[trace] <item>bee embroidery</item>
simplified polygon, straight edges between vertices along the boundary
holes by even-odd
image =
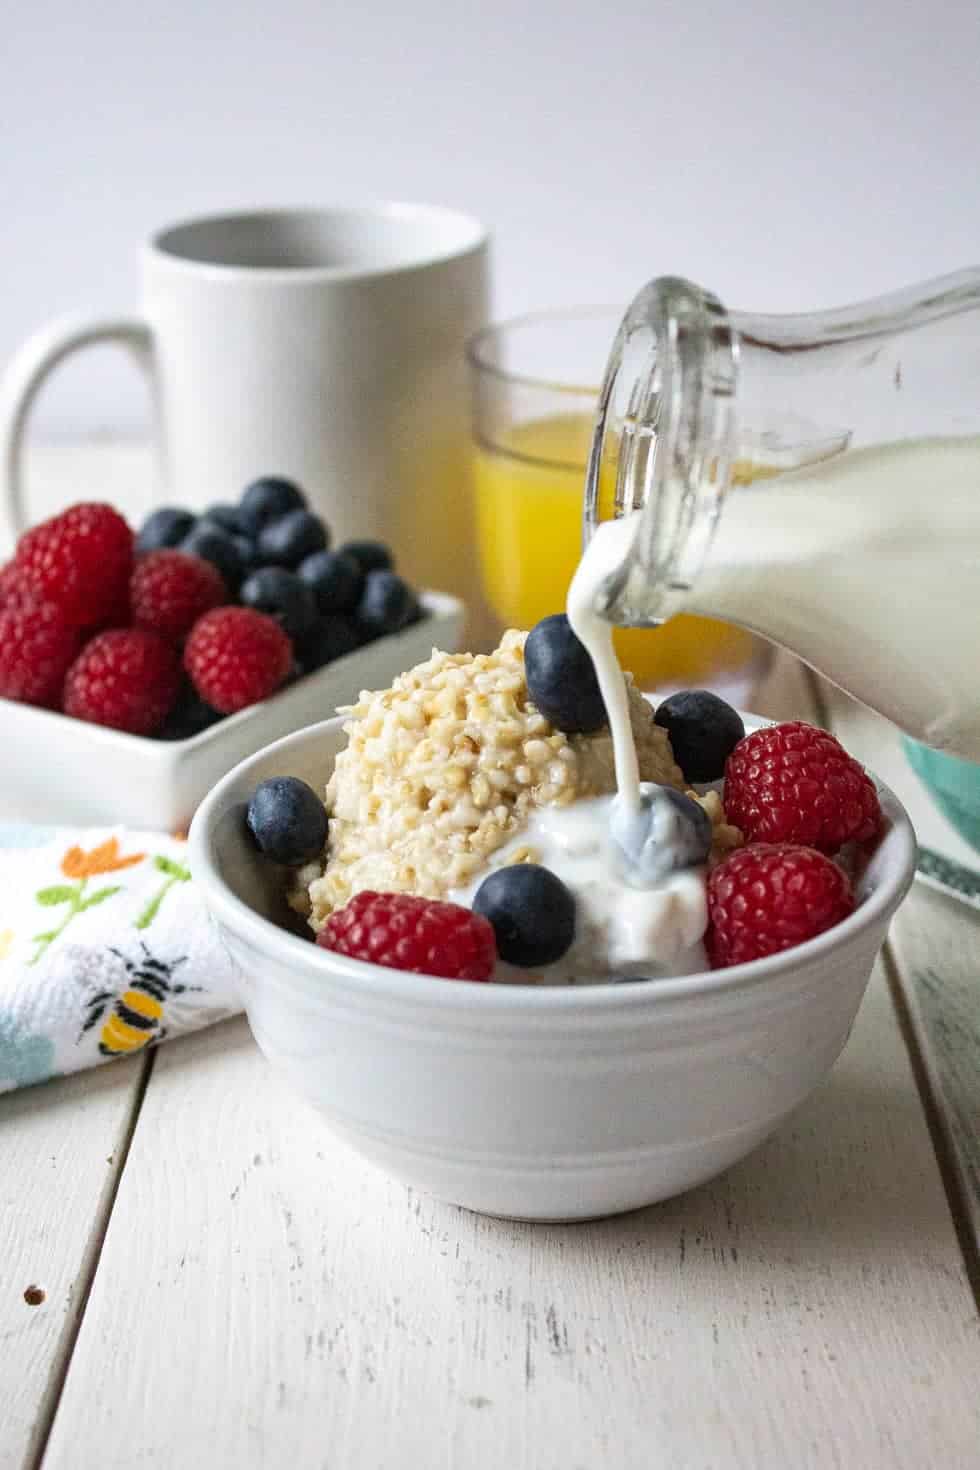
[[[130,983],[120,995],[111,990],[100,990],[87,1003],[87,1013],[79,1038],[103,1020],[98,1050],[104,1057],[114,1057],[132,1053],[148,1045],[163,1040],[167,1033],[162,1024],[165,1000],[202,987],[175,984],[172,979],[173,972],[185,961],[186,956],[167,964],[154,957],[142,940],[143,957],[135,961],[110,946],[110,950],[124,965]]]

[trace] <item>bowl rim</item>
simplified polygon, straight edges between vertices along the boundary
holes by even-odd
[[[233,893],[220,874],[210,851],[215,821],[224,814],[226,793],[252,768],[280,751],[340,732],[346,717],[341,715],[305,727],[271,743],[239,763],[219,781],[196,810],[188,835],[189,863],[206,905],[219,922],[259,951],[275,950],[278,962],[301,990],[316,982],[317,972],[348,989],[377,1000],[465,1012],[611,1010],[730,994],[761,987],[821,960],[859,939],[865,931],[889,919],[913,884],[918,846],[909,813],[891,789],[871,771],[888,824],[883,840],[894,847],[893,861],[871,894],[844,920],[810,940],[772,956],[734,966],[679,976],[580,986],[476,983],[454,984],[438,977],[384,967],[324,950],[259,915]],[[743,713],[747,731],[777,722],[749,713]]]

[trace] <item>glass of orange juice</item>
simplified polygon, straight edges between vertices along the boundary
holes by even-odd
[[[495,613],[507,626],[529,628],[545,615],[564,610],[568,585],[581,554],[584,481],[599,381],[623,313],[618,308],[596,307],[533,314],[488,327],[473,338],[468,349],[473,397],[476,532],[484,590]],[[769,647],[745,631],[726,623],[680,614],[658,628],[616,629],[617,651],[640,688],[662,691],[694,686],[711,688],[735,703],[746,704],[766,667]]]

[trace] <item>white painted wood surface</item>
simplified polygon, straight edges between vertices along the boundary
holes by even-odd
[[[44,1470],[92,1466],[343,1467],[669,1467],[678,1470],[975,1467],[980,1443],[980,1339],[976,1312],[915,1079],[883,974],[878,973],[843,1057],[822,1089],[767,1147],[714,1183],[671,1203],[613,1221],[574,1227],[526,1227],[483,1219],[414,1195],[357,1161],[271,1076],[240,1020],[163,1047],[154,1061],[116,1197],[114,1175],[140,1095],[129,1063],[0,1100],[0,1470],[35,1470],[54,1405]],[[80,495],[107,495],[137,512],[148,502],[146,453],[107,447],[83,457],[53,449],[35,458],[39,512]],[[957,920],[940,901],[914,894],[910,925],[953,993],[969,1034],[972,999]],[[785,662],[758,704],[763,714],[813,716],[807,679]],[[935,1070],[938,1098],[970,1098],[970,1040]],[[94,1280],[70,1361],[75,1315],[93,1267]],[[36,1281],[48,1293],[44,1307],[28,1308],[22,1290]],[[931,1013],[934,1027],[948,1019],[944,989]]]
[[[148,1060],[141,1057],[0,1098],[0,1470],[13,1470],[32,1463],[56,1403],[118,1179],[130,1129],[141,1094],[140,1080]],[[44,1299],[33,1305],[24,1297],[41,1291]]]
[[[207,1463],[215,1470],[245,1466],[606,1467],[907,1467],[975,1465],[980,1435],[980,1338],[938,1173],[885,986],[879,978],[832,1079],[772,1143],[718,1182],[677,1201],[610,1222],[576,1227],[529,1227],[482,1219],[415,1195],[361,1163],[282,1088],[259,1057],[242,1022],[163,1048],[158,1056],[44,1463],[47,1470]]]

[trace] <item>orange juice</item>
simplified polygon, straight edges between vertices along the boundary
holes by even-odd
[[[592,429],[590,414],[552,415],[512,426],[501,445],[476,445],[475,472],[477,533],[484,589],[495,612],[509,626],[530,628],[544,616],[565,610],[567,588],[581,556],[584,477]],[[656,629],[616,629],[615,640],[618,657],[642,689],[726,683],[726,676],[742,677],[755,658],[757,644],[750,634],[725,623],[682,614]]]

